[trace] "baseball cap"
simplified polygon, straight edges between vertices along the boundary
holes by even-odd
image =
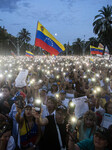
[[[66,93],[63,89],[62,91],[61,89],[60,94],[66,94]]]
[[[56,111],[60,111],[61,110],[63,114],[64,112],[66,115],[67,112],[67,108],[63,105],[61,105],[57,107],[56,110]]]
[[[24,92],[20,91],[19,90],[11,100],[15,101],[18,100],[18,97],[23,97],[21,98],[25,99],[26,95]]]

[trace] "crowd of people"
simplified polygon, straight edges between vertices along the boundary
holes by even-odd
[[[112,150],[112,80],[112,60],[110,59],[88,56],[59,56],[55,57],[51,56],[35,56],[32,58],[21,56],[16,57],[10,56],[5,57],[0,57],[0,150],[72,150]]]

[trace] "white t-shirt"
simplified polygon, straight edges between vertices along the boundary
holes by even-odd
[[[64,98],[66,99],[62,101],[62,104],[67,107],[68,107],[68,104],[70,100],[66,98]]]

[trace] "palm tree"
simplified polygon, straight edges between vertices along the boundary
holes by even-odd
[[[95,16],[93,24],[94,29],[93,27],[93,32],[98,35],[98,36],[100,40],[100,43],[101,41],[104,45],[105,47],[107,44],[108,48],[110,46],[112,46],[112,35],[111,37],[112,31],[112,23],[111,25],[112,19],[112,6],[107,5],[107,7],[102,6],[104,7],[100,10],[97,12],[100,12],[100,14]]]
[[[21,54],[25,54],[25,51],[30,49],[28,42],[31,40],[31,35],[24,27],[18,34],[19,41],[19,45],[21,45],[20,48],[22,47],[21,52]],[[23,45],[24,45],[24,46],[23,47]]]
[[[77,38],[75,42],[72,43],[74,52],[76,55],[82,55],[83,54],[83,50],[82,52],[83,48],[84,41],[83,41],[79,38]]]
[[[31,39],[31,35],[24,27],[18,34],[20,40],[21,38],[22,42],[25,42],[26,43],[30,41]]]

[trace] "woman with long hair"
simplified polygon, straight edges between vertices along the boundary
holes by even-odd
[[[40,139],[41,133],[41,131],[39,125],[37,124],[35,119],[33,115],[32,114],[32,106],[31,104],[27,104],[25,107],[25,111],[23,117],[21,117],[21,110],[19,107],[16,115],[16,121],[18,122],[19,126],[20,138],[20,142],[22,150],[33,150],[33,149],[38,147],[38,143]]]

